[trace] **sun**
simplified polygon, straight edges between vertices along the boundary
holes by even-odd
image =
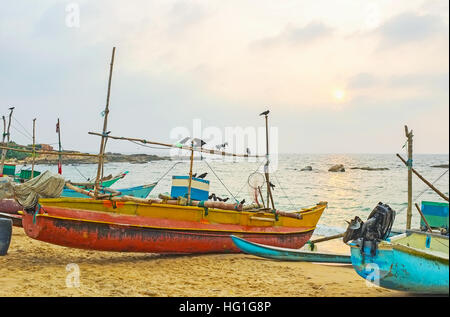
[[[335,89],[333,92],[334,99],[338,101],[342,101],[345,97],[345,91],[341,89]]]

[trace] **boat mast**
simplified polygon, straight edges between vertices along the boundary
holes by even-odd
[[[191,144],[191,149],[192,147],[190,158],[190,168],[189,175],[188,192],[188,198],[187,196],[188,201],[188,205],[190,205],[191,197],[192,178],[193,167],[194,149],[194,142],[192,139]]]
[[[4,129],[3,138],[3,145],[4,145],[8,146],[10,141],[10,130],[12,114],[15,107],[11,107],[9,108],[10,112],[8,121],[8,125],[7,129]],[[1,162],[0,175],[3,176],[4,166],[4,164],[6,157],[7,150],[3,148],[2,153]],[[4,118],[4,127],[6,127],[6,123]],[[5,137],[7,142],[6,145],[5,143]]]
[[[408,132],[408,128],[405,124],[405,134],[407,138],[408,162],[407,160],[408,172],[408,202],[407,211],[406,228],[407,230],[411,229],[412,209],[412,176],[413,148],[412,150],[413,142],[413,135],[412,130]]]
[[[266,136],[266,161],[267,159],[264,169],[265,167],[265,175],[267,186],[267,206],[269,206],[269,201],[270,201],[272,205],[272,209],[275,210],[274,202],[273,200],[270,183],[269,176],[269,163],[270,165],[269,158],[269,144],[268,123],[268,115],[270,111],[268,110],[260,114],[260,116],[263,115],[265,116]]]
[[[32,166],[31,175],[31,179],[34,178],[34,174],[35,160],[35,154],[36,156],[35,149],[35,145],[36,147],[35,140],[35,132],[36,122],[36,118],[34,118],[33,121],[33,137],[32,152],[33,150],[32,157]]]
[[[60,121],[58,117],[57,123],[57,127],[56,131],[58,134],[58,140],[59,152],[62,152],[61,140],[60,125]],[[59,155],[58,158],[58,173],[61,174],[62,174],[62,155]]]
[[[104,112],[104,118],[103,131],[101,140],[99,157],[98,166],[95,184],[94,191],[94,195],[97,196],[100,185],[100,180],[103,168],[104,160],[105,143],[107,138],[107,128],[109,109],[110,92],[112,76],[113,66],[114,63],[115,47],[113,47],[111,60],[110,67],[109,79],[108,84],[107,97],[106,104]]]

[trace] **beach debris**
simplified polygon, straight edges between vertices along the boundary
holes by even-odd
[[[303,168],[299,171],[312,171],[312,166],[307,166]]]
[[[336,164],[338,165],[334,165],[327,171],[334,172],[345,172],[345,169],[343,164]]]

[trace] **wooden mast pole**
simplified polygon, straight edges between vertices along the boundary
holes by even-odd
[[[266,136],[266,157],[267,161],[265,165],[265,176],[267,184],[267,206],[269,206],[269,201],[270,201],[272,205],[272,209],[275,210],[275,208],[271,190],[269,175],[269,163],[270,165],[269,158],[269,144],[268,123],[268,118],[269,110],[266,111],[260,114],[265,116]]]
[[[194,143],[192,140],[191,145],[191,149],[192,147],[190,158],[190,168],[189,175],[188,192],[188,198],[187,196],[188,201],[188,205],[190,205],[191,200],[191,196],[192,178],[193,167],[194,149]]]
[[[104,160],[105,142],[107,137],[106,132],[107,132],[107,128],[109,109],[110,92],[111,86],[112,75],[114,60],[115,51],[115,47],[113,47],[111,61],[110,66],[110,70],[108,84],[107,97],[106,104],[104,112],[104,119],[103,130],[100,147],[99,159],[97,172],[94,190],[94,195],[97,196],[100,185],[100,181],[101,173],[103,169]]]
[[[62,150],[61,139],[61,135],[60,131],[61,131],[60,123],[60,119],[58,117],[57,121],[57,125],[58,141],[58,145],[59,151],[61,154]],[[58,173],[61,174],[62,174],[62,155],[59,155],[58,158]]]
[[[3,143],[4,145],[8,146],[10,141],[10,131],[11,121],[13,113],[13,111],[15,107],[11,107],[9,108],[10,112],[8,121],[8,125],[6,131],[6,136],[4,132],[4,136]],[[5,149],[2,150],[1,164],[0,171],[0,175],[4,176],[3,175],[4,167],[4,163],[6,158],[7,150]],[[5,144],[5,135],[7,143]]]
[[[408,202],[407,211],[406,228],[407,230],[411,229],[412,209],[412,177],[413,147],[412,149],[413,143],[413,136],[412,129],[410,132],[405,124],[405,134],[407,138],[408,162],[407,160],[408,172]]]
[[[32,164],[31,179],[34,178],[34,174],[35,160],[35,154],[36,156],[35,149],[35,132],[36,122],[36,118],[34,118],[33,121],[33,137],[32,152],[33,150],[32,157]]]
[[[2,145],[5,145],[6,131],[6,120],[5,116],[2,116],[3,124],[3,130]],[[2,161],[0,174],[0,177],[3,176],[3,171],[4,167],[3,169],[4,164],[3,163],[3,158]],[[2,152],[2,157],[3,155],[3,153],[4,149]]]

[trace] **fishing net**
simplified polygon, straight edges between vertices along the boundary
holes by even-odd
[[[264,187],[265,183],[265,176],[262,174],[258,172],[253,172],[255,173],[250,174],[248,178],[248,192],[253,201],[259,205],[260,203],[258,197],[263,194],[262,193],[262,188]]]
[[[62,176],[46,171],[38,176],[22,184],[15,183],[13,179],[5,176],[0,182],[0,199],[9,198],[13,198],[26,209],[34,209],[38,202],[39,198],[55,198],[60,197],[65,184],[65,180]]]

